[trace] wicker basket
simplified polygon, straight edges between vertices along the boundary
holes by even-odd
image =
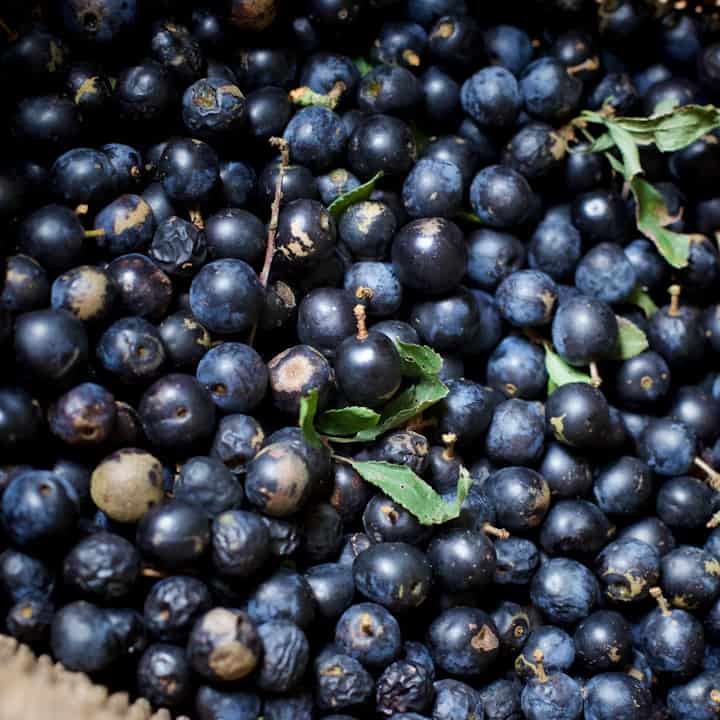
[[[106,688],[95,684],[85,674],[70,672],[47,656],[36,657],[28,647],[19,644],[15,639],[0,634],[0,720],[173,720],[167,709],[153,713],[149,702],[141,699],[131,703],[126,693],[110,694]]]

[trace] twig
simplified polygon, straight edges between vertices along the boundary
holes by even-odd
[[[720,474],[711,466],[699,457],[694,457],[693,464],[702,470],[706,477],[705,478],[706,483],[715,491],[720,491]]]
[[[262,286],[267,287],[268,280],[275,251],[275,244],[279,220],[280,207],[283,195],[282,186],[286,169],[290,163],[288,142],[281,137],[271,137],[269,141],[272,146],[280,149],[280,162],[276,179],[274,197],[271,207],[271,216],[268,228],[265,257],[259,279]],[[252,346],[257,330],[258,322],[256,322],[251,329],[247,344]]]
[[[287,141],[282,138],[276,137],[272,137],[269,141],[271,145],[280,149],[281,159],[276,180],[275,190],[273,202],[271,208],[271,218],[269,223],[265,258],[261,273],[259,277],[261,284],[265,287],[268,281],[272,262],[275,250],[275,241],[277,233],[279,218],[279,213],[283,195],[282,186],[285,172],[290,162],[289,155],[289,147]]]
[[[14,43],[18,37],[18,33],[11,28],[1,16],[0,19],[0,28],[7,36],[9,42]]]

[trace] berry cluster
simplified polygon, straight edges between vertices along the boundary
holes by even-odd
[[[630,0],[294,0],[5,0],[0,11],[0,129],[6,141],[0,159],[0,630],[111,688],[200,720],[717,720],[720,713],[720,461],[720,109],[720,34],[709,18],[676,4]]]

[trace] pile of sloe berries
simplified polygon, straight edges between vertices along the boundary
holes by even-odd
[[[720,29],[685,3],[602,0],[5,0],[0,5],[0,367],[0,625],[1,631],[106,686],[198,720],[717,720],[720,716],[720,336],[720,132],[714,130],[674,153],[639,147],[643,176],[660,194],[657,236],[689,235],[688,262],[673,268],[638,224],[630,185],[573,121],[584,110],[643,118],[681,106],[720,104]],[[302,405],[315,397],[319,413],[354,406],[381,413],[410,386],[399,343],[428,346],[441,355],[445,397],[369,441],[313,443],[298,423]],[[357,469],[362,461],[404,465],[450,504],[466,469],[473,482],[456,518],[431,526],[377,488]],[[620,331],[629,321],[647,336],[648,349],[619,360]],[[548,373],[550,357],[573,382]]]

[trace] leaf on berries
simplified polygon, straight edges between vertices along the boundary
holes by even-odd
[[[611,122],[630,132],[639,144],[649,144],[653,143],[663,152],[673,152],[684,148],[716,129],[720,126],[720,109],[713,106],[686,105],[664,112],[660,112],[649,118],[613,118]]]
[[[713,106],[687,105],[670,109],[666,107],[650,117],[615,117],[601,113],[584,111],[579,120],[591,123],[604,125],[609,131],[611,127],[619,128],[630,134],[637,145],[656,145],[661,152],[673,152],[684,148],[716,129],[720,126],[720,109]],[[594,147],[593,151],[601,151]],[[603,152],[608,147],[602,147]]]
[[[607,123],[608,131],[611,137],[621,154],[623,165],[623,174],[626,180],[630,180],[643,172],[639,154],[638,147],[632,135],[626,130],[620,126],[612,123]]]
[[[647,318],[651,318],[659,309],[648,293],[639,286],[637,286],[630,297],[629,302],[641,308]]]
[[[352,406],[343,408],[325,411],[317,420],[317,429],[322,433],[328,435],[337,435],[342,436],[355,434],[377,426],[381,418],[380,414],[369,408],[358,406]]]
[[[380,421],[377,425],[357,433],[351,437],[328,436],[328,440],[339,443],[360,442],[368,442],[373,440],[388,431],[403,426],[414,417],[428,409],[444,398],[449,392],[448,388],[435,376],[426,376],[417,383],[407,388],[393,399],[382,409]]]
[[[413,472],[409,467],[385,462],[368,461],[364,462],[346,460],[365,481],[377,487],[416,517],[424,525],[440,524],[457,517],[473,481],[467,470],[461,468],[458,481],[456,499],[448,503],[428,484]]]
[[[427,376],[438,375],[442,368],[443,361],[441,356],[429,347],[395,340],[395,344],[401,359],[402,365],[402,373],[404,377],[421,378]]]
[[[618,332],[619,330],[618,358],[624,360],[634,357],[648,348],[649,344],[646,336],[644,332],[629,320],[621,316],[617,316]]]
[[[365,77],[372,69],[372,65],[363,57],[355,57],[354,62],[359,72],[361,77]]]
[[[328,210],[333,218],[337,218],[341,215],[352,205],[367,200],[372,193],[377,183],[383,175],[383,171],[379,171],[376,175],[365,183],[339,196],[328,206]]]
[[[615,147],[615,142],[609,132],[606,132],[594,140],[590,147],[580,152],[605,152]]]
[[[661,255],[675,268],[685,267],[688,263],[690,248],[690,236],[669,230],[667,226],[676,221],[679,217],[670,214],[659,191],[641,177],[634,177],[629,184],[636,202],[636,222],[639,230],[654,243]]]
[[[477,224],[483,224],[483,222],[478,215],[472,212],[464,211],[460,211],[454,216],[458,219],[463,220],[470,223]]]
[[[545,365],[549,380],[548,383],[548,394],[559,387],[565,384],[580,382],[591,383],[591,377],[566,362],[560,355],[553,351],[548,342],[545,345]]]
[[[314,424],[318,403],[318,393],[317,389],[313,389],[305,396],[301,398],[298,424],[303,433],[305,439],[310,446],[318,448],[322,446],[322,441],[315,428]]]

